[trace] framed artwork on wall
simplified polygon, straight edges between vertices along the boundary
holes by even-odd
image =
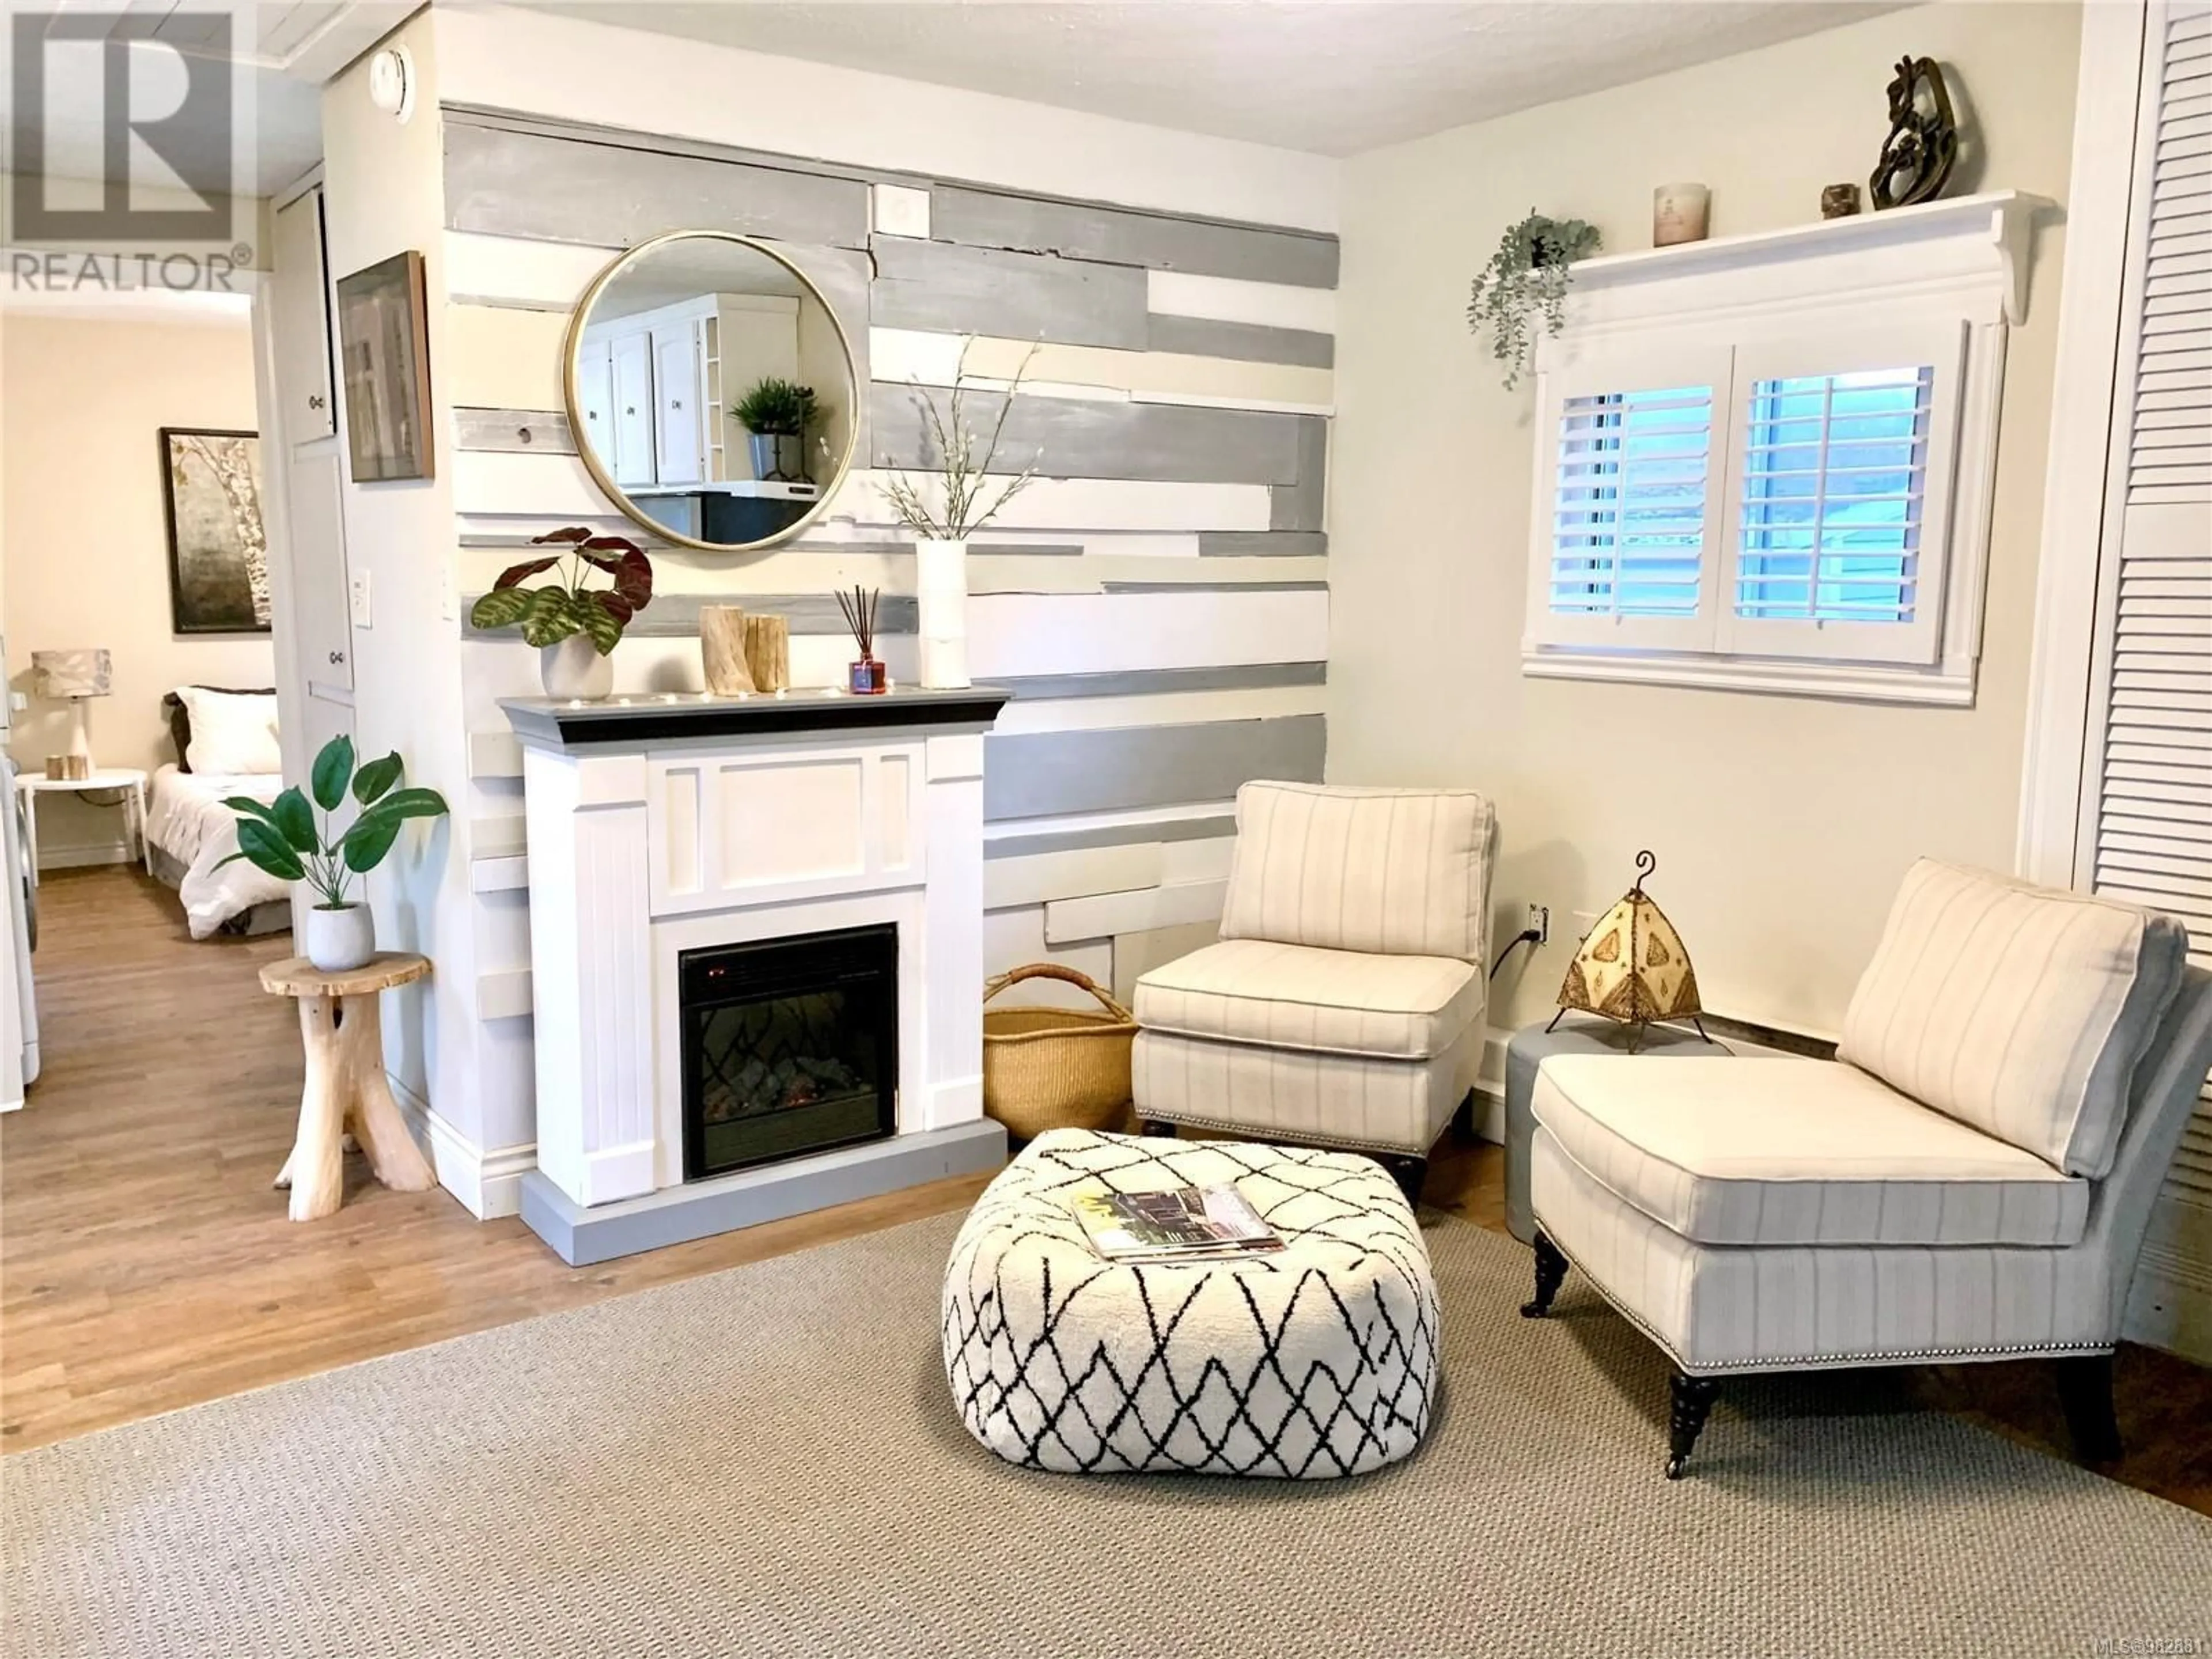
[[[341,366],[351,477],[357,483],[430,478],[433,473],[426,293],[423,256],[410,249],[340,279],[337,284]]]
[[[173,631],[179,635],[270,633],[270,599],[265,533],[261,509],[259,442],[254,431],[167,428],[159,429]]]

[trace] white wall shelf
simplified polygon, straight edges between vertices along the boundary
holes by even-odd
[[[1590,258],[1573,264],[1571,292],[1589,294],[1647,281],[1771,266],[1802,258],[1973,240],[1985,243],[2003,272],[2005,320],[2015,325],[2024,319],[2028,273],[2028,239],[2034,216],[2057,205],[2045,198],[2016,191],[1999,191],[1765,231]]]

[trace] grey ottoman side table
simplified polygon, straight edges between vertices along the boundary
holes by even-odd
[[[1629,1026],[1597,1017],[1569,1013],[1548,1033],[1542,1024],[1528,1026],[1515,1034],[1507,1042],[1504,1069],[1507,1226],[1514,1237],[1526,1244],[1533,1243],[1534,1231],[1529,1188],[1530,1149],[1534,1125],[1531,1102],[1539,1066],[1554,1054],[1630,1054],[1632,1032]],[[1645,1026],[1633,1049],[1639,1057],[1728,1055],[1732,1051],[1723,1044],[1706,1042],[1694,1031],[1656,1024]]]

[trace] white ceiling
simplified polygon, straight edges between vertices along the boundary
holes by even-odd
[[[1903,0],[1841,4],[1831,0],[1121,0],[1116,4],[1029,0],[523,0],[536,8],[712,43],[891,74],[1177,129],[1341,156],[1788,40],[1896,8]]]

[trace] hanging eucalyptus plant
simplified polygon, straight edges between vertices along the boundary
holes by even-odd
[[[1474,280],[1467,315],[1471,331],[1491,331],[1492,356],[1505,367],[1504,386],[1513,389],[1529,363],[1534,343],[1532,319],[1540,313],[1549,332],[1556,336],[1562,330],[1572,263],[1598,251],[1601,235],[1595,228],[1578,219],[1554,220],[1533,212],[1506,230],[1488,264]]]

